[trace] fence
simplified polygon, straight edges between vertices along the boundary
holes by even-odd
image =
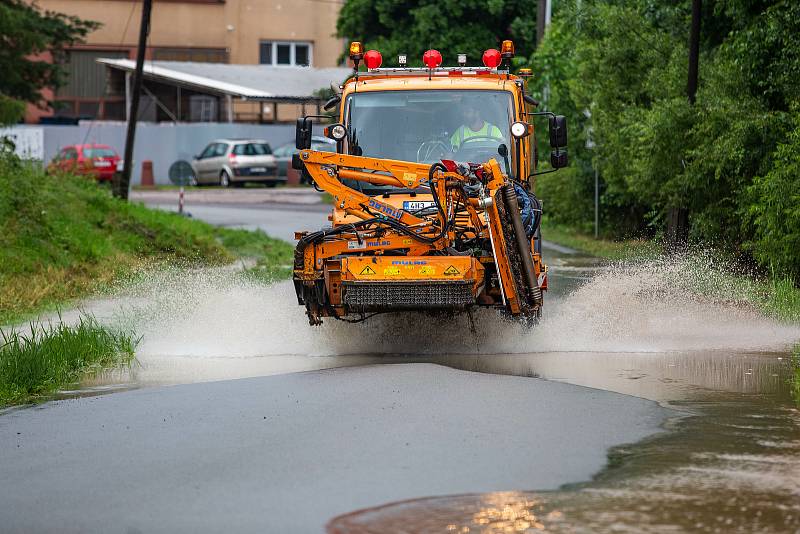
[[[135,163],[132,184],[140,184],[141,161],[152,160],[156,184],[169,184],[168,169],[175,161],[182,160],[191,161],[194,155],[199,154],[211,140],[225,138],[254,138],[266,140],[273,148],[294,140],[294,125],[268,125],[225,123],[189,123],[185,124],[163,123],[139,123],[137,127],[134,154]],[[75,126],[47,125],[19,125],[0,131],[0,135],[9,135],[20,143],[20,150],[24,144],[23,157],[41,160],[46,164],[66,145],[96,143],[109,145],[123,155],[127,125],[123,122],[91,122],[87,121]]]

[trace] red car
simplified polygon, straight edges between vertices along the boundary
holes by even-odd
[[[48,171],[53,172],[58,171],[69,172],[80,175],[93,176],[100,181],[110,181],[121,159],[115,150],[107,145],[97,144],[83,144],[64,147],[48,166]]]

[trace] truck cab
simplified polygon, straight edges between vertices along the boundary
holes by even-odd
[[[300,303],[306,305],[312,325],[322,316],[341,318],[375,312],[446,308],[465,311],[480,305],[505,308],[512,314],[539,315],[542,289],[546,289],[546,268],[541,260],[539,224],[542,208],[532,191],[536,150],[532,119],[540,114],[550,117],[553,170],[566,165],[566,126],[562,117],[533,111],[536,102],[525,93],[524,78],[511,73],[508,67],[514,44],[505,40],[502,51],[490,50],[483,54],[483,67],[441,66],[441,54],[431,49],[423,55],[424,68],[406,68],[402,56],[397,67],[381,68],[382,58],[376,50],[364,53],[359,42],[351,45],[350,56],[356,65],[363,60],[368,71],[357,71],[342,85],[342,93],[328,103],[337,106],[337,122],[324,130],[336,143],[337,153],[324,155],[310,149],[311,118],[298,119],[297,145],[300,152],[292,163],[317,185],[334,197],[330,228],[312,234],[300,234],[295,265],[295,285]],[[505,189],[499,206],[494,199],[501,187]]]

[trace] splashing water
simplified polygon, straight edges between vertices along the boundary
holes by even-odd
[[[711,263],[689,257],[676,260],[611,266],[565,296],[546,299],[543,321],[530,330],[487,309],[474,312],[475,334],[465,313],[453,316],[410,313],[380,315],[359,324],[347,324],[330,318],[320,327],[309,327],[302,307],[298,305],[290,282],[265,285],[223,269],[160,271],[124,290],[128,297],[116,301],[122,311],[118,315],[143,337],[137,355],[144,364],[153,364],[164,358],[224,358],[230,360],[284,355],[327,356],[389,354],[422,355],[461,354],[509,354],[570,351],[653,352],[708,350],[782,350],[800,337],[799,326],[783,324],[763,316],[742,298],[735,280]]]

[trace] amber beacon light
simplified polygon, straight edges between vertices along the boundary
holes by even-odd
[[[501,54],[504,59],[509,59],[514,57],[515,53],[513,41],[509,40],[503,40],[501,47]]]
[[[351,42],[349,49],[349,56],[351,60],[355,61],[359,61],[362,59],[364,51],[363,46],[361,42]]]

